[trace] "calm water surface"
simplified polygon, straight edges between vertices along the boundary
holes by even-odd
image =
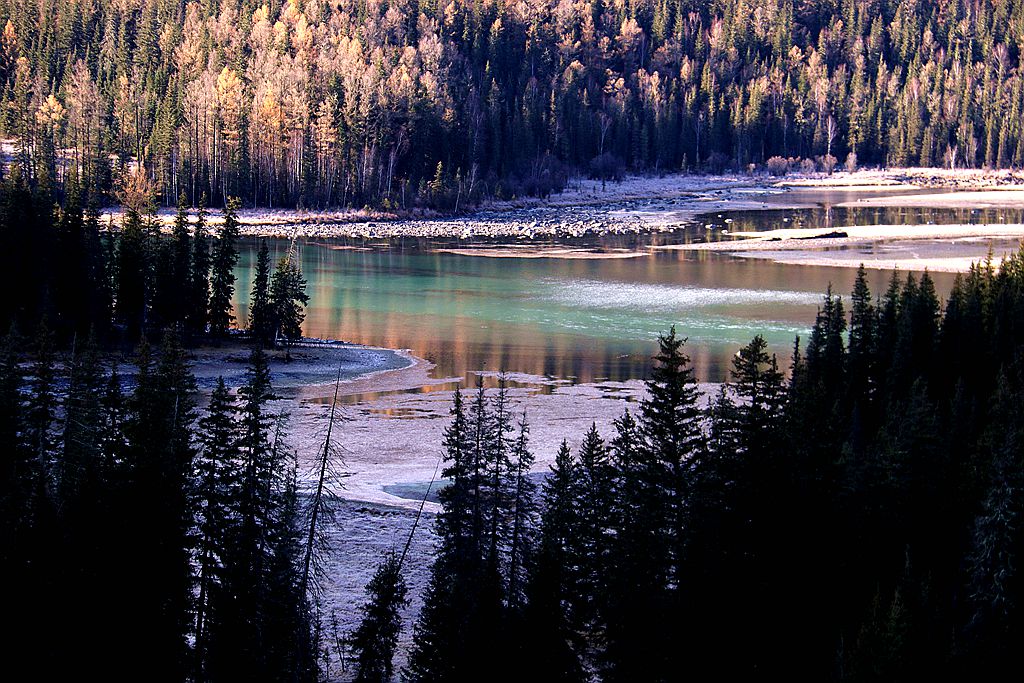
[[[689,338],[687,348],[701,379],[717,381],[725,377],[735,351],[755,334],[762,334],[786,366],[795,335],[805,336],[828,284],[846,296],[855,276],[849,269],[786,265],[707,252],[656,251],[634,259],[585,260],[493,258],[437,253],[436,248],[453,245],[450,241],[398,240],[391,243],[305,242],[298,243],[311,301],[304,327],[305,335],[406,349],[437,364],[434,376],[472,378],[472,372],[505,370],[585,382],[645,377],[658,335],[674,324],[680,334]],[[739,230],[877,223],[929,223],[1019,221],[1022,216],[1004,211],[990,212],[819,208],[810,210],[749,212],[706,215],[686,229],[667,234],[592,238],[592,246],[640,248],[648,244],[724,238],[722,228]],[[239,320],[245,320],[256,247],[255,240],[242,243],[237,286]],[[883,291],[890,273],[869,272],[873,292]],[[952,284],[952,275],[934,274],[938,291],[943,295]],[[287,249],[287,242],[272,242],[275,259]]]

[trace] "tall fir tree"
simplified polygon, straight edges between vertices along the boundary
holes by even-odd
[[[260,240],[252,288],[250,295],[249,322],[248,326],[250,335],[261,343],[266,343],[273,340],[273,322],[274,318],[270,301],[270,258],[268,244],[264,239]]]
[[[392,551],[380,563],[366,588],[368,599],[361,607],[362,619],[352,638],[357,668],[354,680],[360,683],[389,683],[393,676],[393,660],[402,624],[400,611],[408,602],[407,596],[408,588],[402,575],[400,557]]]
[[[578,527],[577,516],[578,467],[567,442],[563,441],[542,487],[542,507],[536,563],[530,577],[526,615],[529,657],[527,668],[536,675],[549,676],[566,681],[583,681],[584,675],[580,656],[585,636],[575,624],[579,621],[573,614],[573,605],[580,596],[575,568],[578,543],[576,532]]]
[[[120,235],[117,241],[115,308],[116,319],[124,326],[126,339],[129,344],[135,343],[144,331],[147,319],[150,281],[149,273],[150,265],[143,219],[136,209],[130,207],[126,212]]]
[[[209,309],[210,334],[217,339],[226,336],[234,318],[232,314],[232,301],[234,294],[235,277],[234,269],[238,259],[237,242],[239,234],[238,211],[240,204],[237,198],[228,197],[223,210],[224,218],[217,241],[214,246],[211,265]]]
[[[309,296],[305,293],[306,281],[302,274],[297,253],[293,247],[278,263],[270,282],[268,305],[271,317],[272,336],[280,335],[287,340],[296,340],[302,336],[301,326],[305,316],[303,308],[309,301]]]
[[[205,192],[199,200],[197,217],[193,232],[191,263],[190,265],[188,309],[186,313],[187,328],[191,337],[205,334],[209,321],[210,287],[210,252],[206,219],[206,197]]]
[[[230,601],[224,583],[225,562],[231,555],[230,540],[237,510],[240,461],[235,401],[221,376],[213,390],[206,413],[198,422],[198,447],[196,455],[192,505],[196,529],[195,554],[196,576],[195,625],[195,661],[194,676],[201,680],[208,676],[207,661],[211,644],[217,641],[221,608],[230,609]]]

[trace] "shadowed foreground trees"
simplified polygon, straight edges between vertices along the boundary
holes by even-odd
[[[0,330],[13,325],[31,336],[43,320],[54,334],[57,347],[69,347],[91,336],[101,348],[119,347],[127,352],[143,338],[156,343],[170,330],[188,347],[213,340],[220,344],[229,334],[235,321],[233,304],[239,233],[236,198],[231,198],[223,212],[223,220],[211,241],[204,197],[192,219],[184,201],[179,206],[170,237],[161,236],[149,194],[141,193],[136,205],[127,208],[121,225],[102,233],[95,205],[84,209],[76,190],[58,206],[51,191],[30,183],[16,168],[0,182],[0,240],[21,253],[0,276],[9,293],[0,304]],[[291,244],[270,273],[270,252],[263,241],[253,287],[248,328],[249,336],[267,345],[300,337],[308,298],[299,251]]]
[[[849,305],[828,291],[806,344],[795,344],[788,378],[760,336],[737,352],[729,381],[708,395],[695,384],[684,341],[672,330],[660,339],[645,398],[605,435],[591,427],[575,452],[564,443],[537,494],[526,417],[518,414],[503,381],[497,391],[456,392],[445,438],[437,549],[403,673],[410,681],[525,680],[669,681],[684,678],[786,678],[841,681],[994,678],[1013,668],[1022,631],[1020,607],[1024,456],[1024,249],[997,266],[982,264],[961,275],[943,306],[928,275],[894,276],[884,296],[873,299],[861,270]],[[0,345],[0,564],[15,586],[7,605],[13,651],[30,662],[51,661],[55,675],[178,680],[314,680],[322,675],[312,654],[320,651],[319,602],[302,589],[310,522],[263,353],[254,350],[246,383],[234,394],[220,381],[203,410],[178,339],[170,333],[157,350],[143,344],[131,372],[107,367],[90,339],[62,358],[44,325],[34,341],[9,333]],[[371,582],[362,625],[354,633],[360,680],[386,680],[394,672],[405,592],[401,567],[390,557]]]
[[[483,495],[478,464],[495,462],[502,450],[496,409],[478,396],[467,409],[458,393],[445,443],[450,486],[442,490],[439,552],[416,630],[408,673],[411,680],[462,680],[474,670],[505,680],[557,675],[560,680],[661,681],[709,677],[744,678],[780,675],[812,680],[941,679],[994,674],[1013,666],[1012,645],[1021,634],[1019,558],[1024,464],[1019,406],[1024,377],[1019,311],[1024,310],[1024,250],[995,268],[983,263],[958,279],[942,313],[929,275],[895,278],[884,298],[873,304],[861,269],[854,287],[850,337],[841,299],[828,291],[805,348],[795,345],[792,374],[786,379],[762,338],[756,337],[735,356],[730,380],[713,397],[698,394],[682,340],[672,331],[661,339],[645,401],[618,421],[608,444],[592,429],[576,455],[564,444],[544,485],[538,535],[522,623],[504,591],[510,579],[495,583],[473,519],[501,499]],[[493,667],[510,642],[524,647],[523,659]],[[474,438],[480,424],[488,424],[483,442]]]
[[[24,661],[46,661],[48,670],[57,677],[92,675],[105,680],[236,680],[241,672],[250,680],[315,680],[318,666],[307,656],[314,636],[308,602],[298,591],[299,566],[293,548],[302,523],[294,481],[294,457],[266,402],[271,397],[263,353],[253,352],[249,377],[236,399],[220,380],[204,415],[197,420],[195,380],[173,335],[158,351],[139,349],[130,394],[122,394],[121,374],[115,371],[106,380],[94,346],[88,345],[70,358],[71,385],[62,390],[45,336],[31,353],[35,360],[29,371],[10,361],[16,338],[5,338],[0,382],[3,466],[3,574],[19,581],[19,589],[5,612],[10,623],[32,626],[12,633],[12,644]]]

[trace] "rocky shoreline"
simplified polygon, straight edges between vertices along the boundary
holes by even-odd
[[[1005,171],[923,169],[887,169],[777,177],[757,175],[629,177],[614,183],[576,179],[563,191],[549,197],[487,202],[473,211],[459,216],[440,216],[421,210],[405,216],[365,209],[316,211],[257,209],[242,209],[239,214],[241,235],[249,237],[364,240],[417,239],[493,239],[578,238],[590,236],[669,231],[683,226],[700,214],[727,211],[815,207],[815,199],[806,195],[808,190],[890,193],[936,190],[988,191],[988,195],[1024,186],[1024,173]],[[103,216],[103,223],[113,230],[120,226],[121,209],[113,209]],[[156,215],[163,230],[171,230],[175,211],[166,208]],[[216,226],[222,219],[218,211],[210,211],[209,223]]]
[[[787,191],[772,185],[770,179],[746,176],[688,176],[676,175],[659,178],[634,177],[603,185],[596,181],[577,180],[563,192],[544,199],[532,198],[488,203],[471,212],[458,216],[433,216],[428,212],[414,217],[364,210],[301,211],[297,210],[243,209],[239,212],[240,234],[248,237],[369,240],[415,238],[495,239],[572,238],[608,234],[631,234],[674,229],[699,213],[727,210],[768,208],[763,199]],[[102,224],[115,231],[122,221],[122,211],[116,207],[103,215]],[[175,218],[173,209],[161,209],[156,218],[164,232],[170,230]],[[223,221],[219,211],[211,210],[207,222],[214,227]],[[672,214],[673,221],[651,220],[651,214],[661,215]]]

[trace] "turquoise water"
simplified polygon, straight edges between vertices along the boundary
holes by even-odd
[[[826,286],[846,294],[852,285],[853,272],[845,269],[782,265],[703,252],[653,252],[637,258],[592,260],[497,258],[439,253],[435,248],[451,244],[426,241],[399,242],[388,245],[297,243],[311,299],[304,328],[305,335],[406,349],[437,364],[434,377],[471,377],[475,370],[520,372],[588,382],[605,378],[616,380],[645,377],[658,335],[673,325],[689,340],[687,348],[701,379],[716,381],[725,377],[735,351],[755,334],[763,335],[786,366],[795,336],[807,334]],[[256,242],[244,241],[239,266],[236,311],[241,322],[245,320]],[[880,291],[890,275],[879,271],[871,274],[872,289]],[[940,292],[948,290],[952,277],[936,275]],[[286,250],[287,242],[272,242],[275,258]],[[643,242],[643,238],[607,238]],[[675,239],[689,239],[682,232]]]

